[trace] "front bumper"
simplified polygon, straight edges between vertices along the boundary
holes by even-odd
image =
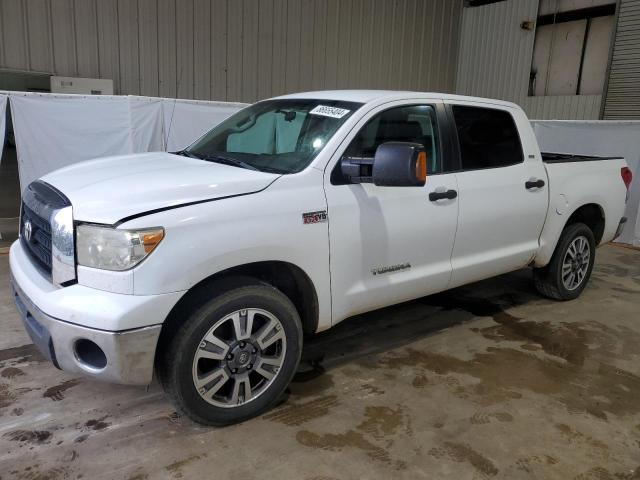
[[[42,354],[57,367],[67,372],[82,373],[99,379],[116,383],[146,385],[152,381],[155,350],[162,325],[157,325],[120,332],[106,331],[84,327],[53,318],[41,311],[24,293],[12,278],[13,294],[17,309],[21,315],[27,332]],[[100,348],[87,351],[86,345],[93,345]],[[99,355],[100,350],[104,356],[104,363]]]
[[[57,367],[68,372],[81,373],[101,380],[123,384],[146,385],[152,381],[155,353],[162,323],[182,294],[178,293],[163,295],[141,296],[117,294],[77,285],[57,289],[35,268],[18,241],[13,244],[10,253],[11,281],[16,306],[21,315],[26,329],[36,346]]]

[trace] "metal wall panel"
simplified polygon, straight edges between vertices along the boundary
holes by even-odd
[[[522,21],[536,21],[539,0],[510,0],[480,7],[464,8],[462,19],[462,30],[456,84],[456,91],[460,93],[517,101],[527,96],[529,77],[535,34],[535,30],[523,30],[520,26]]]
[[[77,47],[75,27],[75,8],[73,0],[58,0],[50,3],[52,31],[53,62],[55,71],[60,72],[68,72],[68,76],[78,76],[77,61]]]
[[[26,17],[28,28],[28,40],[26,44],[29,50],[29,69],[36,71],[52,71],[52,52],[48,47],[51,42],[51,35],[50,24],[47,20],[49,5],[47,0],[28,0],[22,4],[26,10]]]
[[[212,83],[210,91],[210,95],[211,99],[220,100],[226,99],[227,67],[227,55],[228,39],[226,27],[227,23],[227,0],[213,0],[211,6],[211,26],[212,30],[211,37],[211,73]]]
[[[535,36],[535,30],[523,30],[520,25],[524,21],[536,21],[538,9],[538,0],[509,0],[484,6],[463,9],[460,45],[456,82],[456,93],[508,100],[520,104],[531,119],[599,119],[602,95],[583,95],[527,96]]]
[[[172,98],[176,97],[178,77],[176,71],[176,0],[157,0],[158,4],[158,41],[157,45],[159,62],[158,71],[158,87],[160,96]],[[117,93],[125,94],[129,92],[120,90]]]
[[[138,0],[138,15],[139,21],[138,25],[139,57],[140,92],[142,95],[155,96],[159,96],[159,60],[158,55],[159,51],[158,46],[158,2],[155,0]]]
[[[530,118],[535,119],[567,119],[584,120],[597,119],[599,116],[602,98],[602,95],[569,95],[565,96],[540,96],[526,97],[519,102]]]
[[[76,42],[76,46],[77,66],[78,76],[83,77],[93,78],[97,76],[99,72],[98,59],[98,38],[96,34],[96,7],[95,0],[75,1],[74,27],[77,38],[85,40]]]
[[[275,41],[274,36],[274,14],[275,10],[273,2],[262,2],[259,4],[258,21],[258,47],[257,51],[258,59],[258,65],[257,66],[258,72],[267,72],[263,75],[259,75],[257,83],[258,88],[257,95],[258,98],[267,98],[272,92],[273,77],[269,72],[273,68],[274,48]],[[316,3],[320,5],[321,1]]]
[[[227,39],[226,66],[227,70],[226,83],[226,99],[235,99],[241,97],[242,75],[242,28],[243,24],[242,20],[243,0],[228,1],[227,10],[227,22],[226,27],[228,34]]]
[[[13,0],[0,0],[0,25],[1,29],[0,33],[2,42],[0,46],[0,58],[2,65],[13,69],[30,70],[27,24],[26,4]]]
[[[120,53],[118,27],[118,7],[117,0],[99,0],[97,3],[97,17],[96,21],[97,27],[99,77],[113,80],[115,93],[121,91],[119,79],[120,75]],[[50,72],[65,76],[68,76],[68,72],[57,72],[54,70]]]
[[[176,2],[176,57],[177,61],[176,65],[177,71],[177,98],[194,98],[194,34],[194,4],[193,0],[180,0]]]
[[[294,91],[337,88],[382,88],[453,92],[463,0],[23,0],[0,0],[0,68],[48,73],[65,76],[83,76],[113,79],[116,93],[237,101],[249,101]]]
[[[209,99],[211,88],[211,39],[212,31],[210,22],[211,14],[211,2],[208,0],[194,0],[194,56],[195,60],[194,67],[194,98],[199,99]]]
[[[258,63],[258,19],[259,5],[252,5],[253,0],[243,0],[242,27],[242,66],[241,91],[243,96],[247,102],[255,102],[258,98],[257,93],[258,71],[257,67]]]
[[[609,71],[608,81],[603,109],[603,118],[608,120],[621,119],[640,119],[640,0],[620,0],[617,26]]]
[[[118,32],[119,36],[120,82],[120,90],[129,94],[138,95],[140,92],[140,75],[138,29],[138,0],[118,0]]]

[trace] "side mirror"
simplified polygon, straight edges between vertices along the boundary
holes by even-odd
[[[427,172],[427,160],[424,146],[416,143],[400,142],[387,142],[378,147],[375,154],[372,171],[372,175],[373,183],[377,186],[403,186],[408,187],[412,186],[417,187],[425,185]]]
[[[341,174],[352,183],[373,183],[377,186],[422,186],[426,183],[427,161],[425,149],[422,144],[403,142],[386,142],[377,148],[374,158],[362,157],[342,157],[341,162]]]

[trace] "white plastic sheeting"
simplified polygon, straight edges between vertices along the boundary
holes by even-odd
[[[241,103],[212,102],[192,100],[178,100],[162,98],[166,145],[166,151],[175,151],[183,149],[188,146],[217,124],[246,105]]]
[[[25,188],[30,182],[52,171],[81,161],[107,156],[152,151],[173,150],[187,146],[216,124],[244,106],[244,104],[213,102],[194,102],[151,97],[129,96],[92,96],[10,92],[9,99],[16,141],[21,189]]]
[[[629,198],[625,214],[628,220],[622,234],[616,241],[640,246],[640,121],[593,121],[533,120],[532,124],[539,144],[542,151],[562,153],[570,153],[603,156],[623,156],[631,169],[634,177],[630,187]]]
[[[6,111],[7,99],[8,99],[7,95],[0,94],[0,163],[1,161],[4,142],[6,125]]]
[[[161,101],[130,97],[29,94],[10,94],[10,103],[16,144],[21,185],[22,190],[32,181],[53,170],[82,161],[98,157],[162,149],[162,134]]]

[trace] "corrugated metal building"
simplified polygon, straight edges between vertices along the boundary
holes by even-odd
[[[521,104],[531,118],[546,119],[635,119],[640,118],[640,0],[81,0],[0,0],[0,88],[47,90],[50,75],[113,79],[115,93],[248,102],[288,92],[337,88],[380,88],[440,91],[507,99]]]
[[[506,99],[520,104],[532,119],[599,119],[603,110],[605,119],[640,119],[640,0],[508,0],[480,6],[467,6],[463,10],[456,82],[456,93]],[[542,61],[536,66],[536,55],[541,52]]]
[[[114,79],[114,93],[248,102],[282,93],[315,89],[348,88],[382,88],[453,91],[462,2],[456,0],[83,0],[0,0],[0,69],[33,72],[66,76]]]
[[[609,71],[605,101],[603,107],[603,119],[640,119],[640,0],[622,0],[619,8],[617,26]]]

